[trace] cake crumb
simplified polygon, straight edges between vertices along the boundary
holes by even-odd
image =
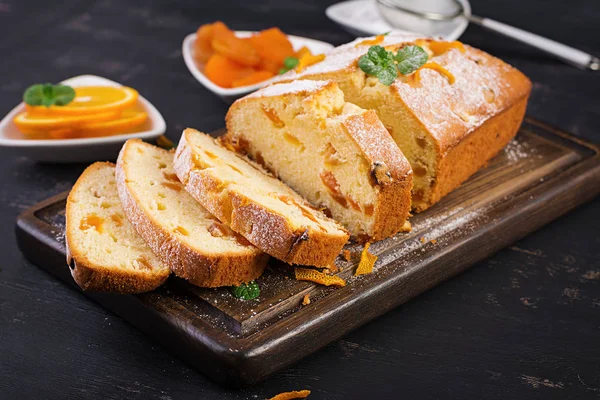
[[[329,274],[334,274],[340,271],[339,270],[339,269],[334,263],[326,268],[326,272]]]
[[[309,305],[311,303],[310,298],[310,294],[306,294],[303,298],[302,303],[303,306]]]
[[[345,261],[350,261],[351,259],[351,254],[350,250],[346,249],[345,249],[342,254]]]
[[[411,232],[412,228],[412,224],[407,220],[406,220],[403,225],[401,229],[400,228],[400,232],[407,233],[407,232]]]

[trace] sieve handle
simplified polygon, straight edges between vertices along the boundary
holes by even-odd
[[[512,38],[523,43],[528,44],[541,50],[553,55],[566,62],[582,69],[600,70],[600,59],[582,51],[539,35],[487,18],[478,17],[473,15],[468,19],[472,22],[493,31]]]

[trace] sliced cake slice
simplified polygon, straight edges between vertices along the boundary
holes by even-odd
[[[186,129],[183,133],[175,155],[175,171],[189,193],[220,220],[242,235],[258,248],[275,257],[290,264],[299,264],[323,267],[331,265],[349,238],[348,232],[338,224],[310,205],[300,196],[284,184],[268,174],[260,166],[250,163],[237,154],[222,147],[212,137],[192,129]]]
[[[257,278],[262,274],[269,256],[249,243],[245,238],[234,232],[205,209],[184,190],[173,169],[173,153],[146,143],[138,139],[131,139],[124,144],[118,159],[116,172],[118,191],[125,214],[140,235],[152,249],[175,274],[198,286],[207,287],[239,285]]]
[[[342,224],[358,239],[369,240],[383,239],[400,231],[408,216],[411,203],[412,171],[409,163],[373,110],[366,110],[345,101],[342,90],[333,81],[300,81],[271,85],[236,101],[226,115],[228,133],[222,138],[225,145],[245,154],[266,168],[317,207],[326,209],[331,216]]]
[[[76,283],[84,290],[108,291],[122,293],[138,293],[152,290],[161,285],[170,274],[169,268],[160,260],[155,255],[126,218],[118,196],[115,175],[115,165],[110,163],[97,162],[86,169],[76,182],[68,197],[66,205],[66,236],[67,262],[71,269],[71,273]]]

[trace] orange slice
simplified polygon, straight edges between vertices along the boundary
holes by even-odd
[[[81,136],[101,136],[124,133],[144,123],[148,118],[147,113],[142,111],[126,110],[121,115],[119,118],[107,121],[97,122],[83,125],[78,129]]]
[[[75,126],[43,130],[37,130],[29,129],[23,132],[28,135],[30,139],[61,139],[82,138],[107,136],[132,132],[137,127],[141,125],[148,119],[148,115],[144,111],[126,110],[119,116],[115,116],[114,119]]]
[[[37,133],[41,131],[53,130],[63,128],[73,128],[87,124],[105,121],[112,119],[118,116],[119,112],[104,112],[91,115],[77,115],[71,116],[49,115],[44,114],[42,115],[32,114],[28,112],[24,112],[16,115],[13,121],[19,130],[24,133],[32,132]]]
[[[89,86],[87,87],[78,87],[74,88],[76,94],[74,100],[70,103],[64,106],[53,106],[49,107],[39,106],[27,106],[27,110],[32,114],[66,116],[85,115],[108,112],[110,111],[114,112],[121,111],[134,104],[137,100],[139,96],[138,92],[134,89],[127,87]]]

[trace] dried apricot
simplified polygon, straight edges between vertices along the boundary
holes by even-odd
[[[264,70],[259,70],[243,78],[232,81],[232,87],[237,87],[250,85],[258,83],[269,79],[275,75],[272,72]]]
[[[214,51],[223,55],[234,61],[247,66],[254,66],[260,63],[261,58],[255,48],[246,40],[236,37],[233,32],[220,31],[216,30],[211,43]]]
[[[273,73],[273,75],[279,74],[280,69],[281,71],[282,65],[274,61],[262,58],[260,62],[256,67],[260,70],[265,70]]]
[[[275,27],[260,32],[257,34],[252,36],[248,40],[258,53],[262,59],[270,60],[281,66],[286,57],[294,56],[294,52],[293,47],[287,36],[282,31]]]
[[[196,40],[194,44],[194,58],[199,62],[203,63],[207,62],[210,57],[214,51],[212,47],[212,41],[214,24],[206,24],[199,27],[196,34]]]
[[[209,59],[205,66],[204,74],[214,83],[225,88],[231,88],[233,81],[241,79],[252,74],[254,71],[253,69],[240,64],[233,61],[221,54],[215,53]]]

